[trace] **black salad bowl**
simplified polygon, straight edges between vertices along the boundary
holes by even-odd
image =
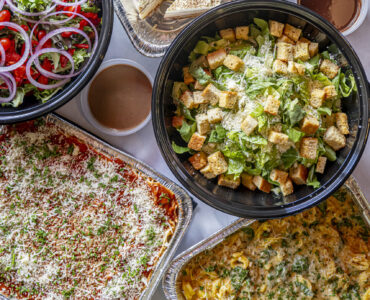
[[[152,100],[152,116],[154,129],[158,145],[166,162],[179,181],[194,195],[209,205],[224,212],[238,216],[262,219],[267,218],[276,218],[294,214],[318,204],[336,191],[350,175],[359,161],[365,147],[368,135],[369,125],[369,102],[370,92],[365,72],[355,52],[343,36],[327,21],[317,14],[303,7],[283,1],[265,1],[233,1],[215,8],[196,19],[186,27],[172,43],[161,63],[156,76]],[[188,154],[178,155],[172,150],[171,144],[173,140],[179,145],[185,146],[178,133],[171,125],[171,121],[175,108],[171,96],[173,81],[182,81],[182,67],[188,63],[188,55],[202,36],[212,36],[220,29],[252,24],[255,17],[275,20],[302,28],[304,36],[319,43],[321,52],[334,43],[342,54],[342,61],[346,68],[352,71],[356,80],[358,89],[357,93],[342,101],[344,111],[349,115],[350,134],[347,139],[347,146],[337,153],[338,160],[328,164],[324,175],[319,178],[323,186],[315,190],[306,186],[295,187],[295,193],[286,197],[280,197],[256,191],[252,192],[242,187],[235,191],[218,185],[215,181],[208,180],[198,172],[191,169],[187,160]]]
[[[25,121],[39,117],[53,111],[68,102],[80,92],[94,76],[104,58],[106,52],[108,48],[112,32],[114,15],[112,0],[96,0],[95,2],[101,9],[102,24],[100,28],[98,45],[95,52],[90,59],[83,72],[76,77],[72,78],[71,82],[64,86],[62,90],[46,102],[42,103],[34,98],[30,97],[25,98],[23,104],[16,108],[8,106],[4,107],[0,107],[0,124],[7,124]]]

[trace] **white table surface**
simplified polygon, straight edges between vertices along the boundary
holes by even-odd
[[[103,134],[91,126],[83,116],[79,108],[79,96],[71,101],[56,112],[71,120],[97,135],[111,144],[129,153],[148,164],[155,169],[174,181],[179,183],[166,164],[160,153],[155,139],[152,125],[150,123],[140,131],[130,136],[124,137],[114,137]],[[205,238],[235,220],[236,218],[218,211],[195,199],[198,205],[194,212],[192,221],[187,233],[181,243],[177,253],[179,253]],[[105,59],[118,58],[125,58],[133,60],[141,64],[151,73],[154,79],[160,59],[147,58],[138,53],[131,44],[126,33],[117,17],[115,17],[113,34],[110,46]],[[351,35],[347,37],[359,56],[370,80],[370,10],[369,10],[365,21],[361,27]],[[368,142],[363,156],[354,173],[354,176],[359,183],[366,197],[370,200],[370,142]],[[153,298],[154,300],[165,299],[161,286],[159,286]]]

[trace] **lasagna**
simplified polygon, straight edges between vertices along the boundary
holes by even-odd
[[[159,183],[143,174],[119,159],[108,157],[80,139],[71,135],[53,123],[42,119],[17,125],[3,127],[0,137],[0,293],[10,298],[27,299],[111,299],[115,298],[138,299],[146,287],[159,259],[165,251],[176,227],[178,202],[174,194]]]
[[[251,226],[245,227],[230,236],[214,248],[204,252],[193,258],[183,268],[179,278],[182,295],[186,300],[203,299],[352,299],[366,300],[370,299],[370,257],[369,230],[358,209],[347,190],[343,188],[338,192],[320,205],[304,212],[296,216],[263,222],[255,222]]]

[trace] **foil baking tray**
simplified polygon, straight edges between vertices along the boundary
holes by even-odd
[[[166,272],[162,283],[164,292],[168,300],[183,300],[185,299],[181,292],[181,285],[179,281],[180,275],[183,268],[192,258],[205,251],[213,248],[222,242],[227,237],[238,231],[241,228],[249,226],[255,222],[256,220],[240,218],[231,224],[215,233],[211,236],[193,246],[179,255],[174,259]],[[370,229],[370,204],[365,197],[355,179],[351,176],[344,185],[351,194],[354,201],[358,206],[362,214],[364,220]]]
[[[162,57],[169,46],[174,39],[187,24],[191,22],[193,18],[175,19],[165,19],[164,16],[166,9],[170,6],[173,1],[164,1],[151,15],[144,19],[140,19],[138,11],[135,4],[135,0],[113,0],[115,11],[135,48],[142,54],[149,57]],[[223,0],[220,2],[224,3],[232,0]]]
[[[178,202],[178,222],[174,233],[165,252],[157,263],[146,288],[139,299],[150,299],[154,293],[165,271],[176,251],[178,246],[186,231],[191,220],[193,208],[191,199],[187,193],[180,187],[164,176],[160,174],[144,163],[124,152],[115,148],[92,134],[86,131],[77,125],[55,114],[50,114],[43,118],[48,122],[54,124],[68,134],[76,137],[102,154],[108,157],[118,158],[129,165],[133,168],[150,177],[164,186],[174,193]],[[9,299],[1,295],[0,294],[0,300],[6,300]]]

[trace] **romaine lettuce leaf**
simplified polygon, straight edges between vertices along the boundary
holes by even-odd
[[[228,166],[227,175],[234,175],[234,177],[239,177],[244,170],[245,162],[245,160],[241,159],[235,159],[229,158],[228,161]]]
[[[292,100],[294,101],[289,102],[284,113],[284,114],[288,120],[291,126],[293,126],[303,119],[306,113],[305,112],[302,107],[299,103],[298,99]]]
[[[284,167],[284,168],[288,169],[298,160],[299,156],[298,152],[295,148],[291,147],[291,148],[282,154],[281,159],[283,163]]]
[[[190,151],[192,150],[187,147],[178,146],[173,140],[172,142],[172,147],[175,152],[175,153],[179,154],[183,154]]]
[[[294,128],[290,128],[286,131],[288,132],[289,139],[295,143],[299,142],[305,135],[305,133],[301,131]]]
[[[226,133],[227,133],[226,129],[224,129],[221,125],[217,124],[215,127],[215,129],[211,131],[209,139],[209,142],[214,143],[222,143],[226,137]]]
[[[188,143],[191,137],[195,132],[197,127],[195,122],[194,122],[191,124],[189,124],[184,120],[180,129],[178,129],[179,132],[183,140]]]
[[[315,170],[316,166],[314,164],[310,169],[308,175],[308,177],[306,183],[309,186],[311,186],[315,189],[319,188],[321,185],[317,178],[315,174]]]

